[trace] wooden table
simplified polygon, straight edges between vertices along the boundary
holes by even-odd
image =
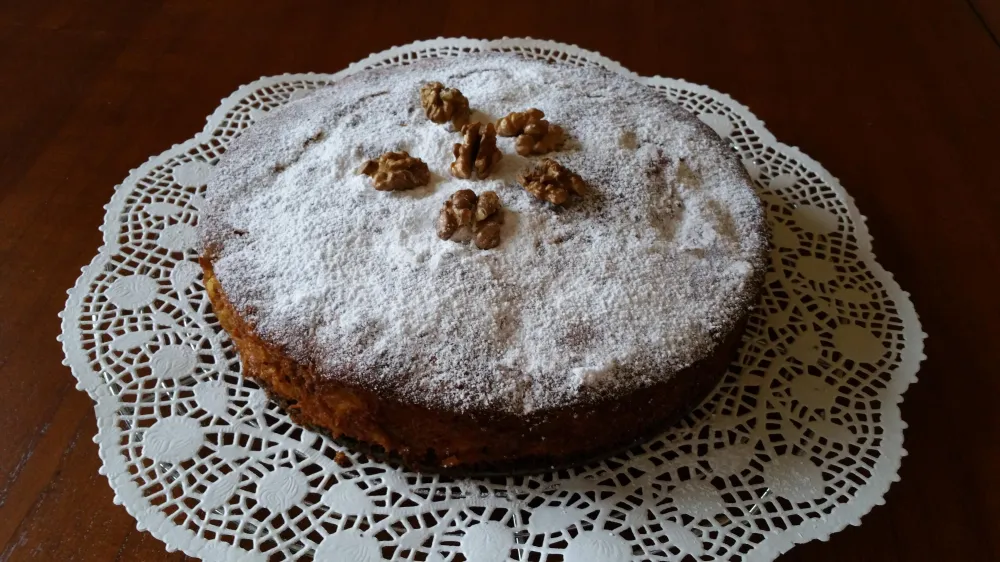
[[[881,2],[741,1],[631,3],[619,0],[593,4],[565,1],[536,7],[530,2],[437,2],[429,6],[270,2],[246,7],[235,1],[104,0],[23,2],[0,0],[0,438],[0,560],[183,560],[145,533],[114,503],[91,437],[97,431],[90,400],[75,387],[56,340],[65,292],[98,248],[102,207],[128,170],[200,129],[220,98],[259,76],[287,72],[336,71],[374,51],[432,36],[542,36],[595,49],[643,75],[659,74],[711,85],[749,106],[783,142],[800,147],[839,177],[867,216],[879,259],[911,293],[926,329],[928,359],[903,405],[909,454],[884,506],[875,508],[861,526],[794,549],[782,561],[879,561],[1000,560],[1000,407],[1000,379],[993,355],[1000,338],[1000,184],[996,152],[1000,126],[1000,6],[995,0],[886,0]]]

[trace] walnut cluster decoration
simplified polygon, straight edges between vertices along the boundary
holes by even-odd
[[[462,142],[453,145],[454,161],[449,168],[453,176],[464,179],[487,179],[503,156],[497,145],[497,136],[515,137],[515,151],[522,156],[545,154],[561,147],[565,140],[564,129],[545,120],[544,112],[536,108],[510,113],[495,123],[469,122],[471,112],[468,99],[457,89],[447,88],[440,82],[428,82],[420,88],[420,102],[429,121],[441,124],[449,123],[462,134]],[[443,240],[472,241],[480,250],[492,249],[499,245],[504,216],[500,199],[495,191],[486,191],[479,195],[467,188],[450,195],[439,212],[436,225],[437,236]],[[404,151],[383,153],[378,159],[367,160],[357,172],[371,177],[376,191],[393,191],[410,189],[429,184],[430,172],[426,163]],[[526,191],[538,199],[557,205],[565,204],[572,195],[583,196],[587,187],[581,177],[550,158],[543,158],[532,167],[522,171],[517,178]]]
[[[435,123],[442,124],[450,121],[456,130],[460,130],[469,120],[470,112],[469,101],[458,89],[447,88],[439,82],[431,82],[424,85],[420,91],[420,98],[421,104],[428,119]]]
[[[472,190],[464,189],[455,192],[445,203],[439,213],[437,224],[437,236],[443,240],[455,239],[457,234],[471,231],[473,243],[480,249],[491,249],[500,244],[500,232],[503,221],[502,205],[497,194],[492,191],[487,191],[478,196]]]
[[[453,152],[455,159],[450,168],[453,176],[464,179],[471,179],[474,173],[480,180],[488,177],[494,165],[501,160],[502,154],[496,146],[496,131],[493,123],[487,123],[484,128],[480,122],[466,124],[462,129],[463,142],[454,144]]]
[[[544,112],[534,107],[522,112],[513,112],[500,119],[497,125],[497,132],[500,136],[509,137],[516,136],[515,145],[516,152],[522,156],[528,156],[534,154],[544,154],[559,148],[565,140],[563,129],[558,125],[552,124],[544,118]]]
[[[412,157],[405,151],[399,152],[389,152],[382,155],[376,160],[367,160],[357,172],[372,177],[374,188],[379,191],[394,191],[410,189],[428,184],[430,180],[430,172],[427,164],[418,158]]]
[[[554,160],[548,158],[544,158],[536,164],[534,168],[523,171],[518,177],[518,181],[530,194],[539,199],[557,205],[565,203],[572,193],[582,197],[588,188],[579,175],[569,170]]]

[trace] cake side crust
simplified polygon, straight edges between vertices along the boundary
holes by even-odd
[[[277,400],[296,423],[323,431],[333,437],[356,442],[355,447],[383,460],[395,460],[412,469],[463,473],[530,472],[578,463],[611,453],[664,430],[697,406],[720,380],[741,341],[749,311],[709,356],[663,381],[616,399],[518,416],[500,414],[488,420],[386,399],[369,390],[352,386],[339,379],[321,376],[312,366],[299,363],[279,347],[262,339],[232,305],[214,272],[211,259],[201,257],[205,286],[216,316],[237,347],[243,367],[243,375],[260,384]]]

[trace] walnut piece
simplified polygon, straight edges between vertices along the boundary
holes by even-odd
[[[472,190],[464,189],[456,192],[445,202],[439,213],[437,223],[437,236],[443,240],[453,239],[462,230],[471,231],[473,241],[477,247],[484,250],[496,247],[500,242],[500,233],[503,222],[503,214],[499,197],[492,191],[485,191],[478,198]]]
[[[519,183],[530,193],[537,198],[558,205],[564,204],[572,193],[582,197],[586,190],[586,184],[579,176],[550,158],[543,158],[533,168],[521,172],[518,177]]]
[[[440,82],[431,82],[424,85],[420,91],[420,100],[426,116],[433,122],[443,124],[450,121],[457,131],[469,121],[470,109],[468,100],[458,89],[446,88]]]
[[[540,122],[548,122],[543,120],[544,116],[544,112],[535,108],[531,108],[522,112],[513,112],[500,119],[497,124],[497,132],[500,136],[507,137],[512,137],[522,134],[529,125],[536,125]]]
[[[487,178],[490,174],[493,168],[502,158],[502,154],[496,144],[496,139],[497,135],[493,123],[487,123],[481,137],[479,147],[475,159],[474,166],[477,176],[481,179]]]
[[[457,219],[453,213],[453,206],[450,200],[447,200],[439,213],[436,225],[436,231],[439,238],[443,240],[450,240],[459,228]]]
[[[545,133],[539,136],[533,135],[526,132],[518,137],[515,142],[515,150],[519,155],[526,156],[533,154],[544,154],[557,149],[563,144],[565,138],[562,128],[558,125],[548,125]]]
[[[503,222],[502,213],[498,212],[476,223],[473,228],[473,241],[478,248],[483,250],[495,248],[500,242],[500,233]]]
[[[485,191],[478,198],[475,209],[475,221],[483,221],[501,209],[501,203],[499,197],[494,191]]]
[[[487,123],[484,129],[480,122],[466,124],[462,129],[463,142],[454,144],[453,151],[455,159],[450,168],[452,175],[459,178],[466,179],[472,178],[474,173],[480,179],[484,179],[489,176],[495,164],[503,157],[496,145],[496,132],[493,123]]]
[[[375,189],[379,191],[388,191],[405,190],[426,185],[430,182],[430,173],[427,164],[418,158],[412,157],[405,151],[400,152],[389,152],[382,155],[376,160],[368,160],[359,168],[358,173],[366,175],[372,178]]]
[[[544,112],[535,108],[531,108],[522,112],[512,112],[498,121],[497,128],[498,135],[507,137],[516,136],[515,149],[519,155],[526,156],[533,154],[544,154],[552,151],[560,147],[565,139],[564,131],[560,126],[549,123],[544,117]]]
[[[456,192],[451,196],[452,211],[456,218],[459,227],[468,226],[473,224],[475,208],[476,207],[477,197],[473,191],[468,189],[464,189]]]
[[[460,178],[467,179],[471,178],[476,154],[481,137],[480,138],[479,130],[481,123],[473,123],[467,124],[462,128],[463,142],[454,144],[453,149],[453,154],[456,160],[450,165],[450,170],[453,176]]]

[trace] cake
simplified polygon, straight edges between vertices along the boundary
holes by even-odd
[[[265,388],[299,424],[321,430],[369,454],[417,469],[467,472],[540,470],[590,460],[657,434],[689,412],[714,388],[732,360],[762,285],[768,246],[763,208],[734,150],[694,115],[668,101],[662,93],[599,67],[535,61],[511,54],[467,54],[360,71],[274,110],[235,139],[215,167],[199,224],[205,285],[218,320],[237,346],[245,375]],[[536,108],[564,134],[558,145],[521,156],[515,146],[521,137],[500,137],[488,177],[457,178],[452,167],[464,138],[457,122],[434,123],[422,106],[421,89],[434,81],[461,92],[470,104],[469,122],[495,123],[510,113]],[[467,240],[439,238],[435,224],[453,192],[495,192],[503,206],[496,247],[481,249]],[[425,184],[402,191],[379,191],[360,169],[384,155],[404,152],[426,164]],[[545,157],[557,162],[587,186],[558,206],[525,190],[523,175]]]

